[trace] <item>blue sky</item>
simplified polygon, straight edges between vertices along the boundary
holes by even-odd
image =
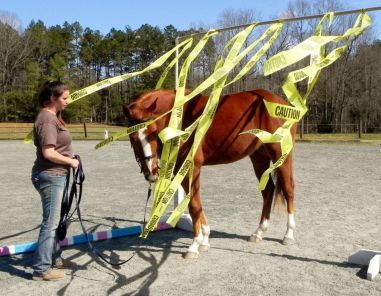
[[[70,24],[78,20],[83,27],[89,27],[94,30],[98,29],[104,34],[108,33],[111,28],[122,29],[128,24],[133,30],[146,23],[162,28],[171,24],[181,30],[187,29],[192,25],[200,23],[216,27],[217,20],[223,10],[228,9],[252,9],[261,15],[262,21],[277,18],[287,7],[288,0],[219,0],[209,1],[192,0],[188,1],[174,0],[132,0],[111,0],[107,1],[95,0],[90,1],[80,0],[51,1],[43,0],[0,0],[0,10],[14,13],[21,21],[24,28],[33,20],[41,19],[47,26],[61,25],[67,20]],[[381,6],[381,0],[353,0],[347,1],[352,9]],[[381,11],[373,12],[374,20],[377,26],[377,36],[381,36]]]

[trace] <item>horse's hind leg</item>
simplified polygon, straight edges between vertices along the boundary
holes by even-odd
[[[254,234],[250,235],[249,241],[254,242],[258,242],[262,241],[262,236],[265,231],[267,231],[270,217],[271,207],[273,199],[274,189],[274,184],[272,178],[270,177],[266,187],[262,192],[263,200],[263,207],[259,225]],[[260,149],[255,152],[250,156],[254,169],[256,175],[259,180],[270,164],[270,159],[264,149],[264,145]]]
[[[192,194],[191,199],[188,206],[191,217],[192,218],[194,238],[192,243],[188,249],[184,257],[186,259],[194,259],[198,258],[199,251],[208,251],[210,247],[209,242],[210,228],[207,221],[206,217],[202,209],[200,194],[200,169],[195,166],[192,187]],[[184,186],[188,186],[185,183]]]
[[[277,180],[276,183],[276,189],[277,193],[282,192],[285,200],[287,204],[288,220],[287,225],[287,230],[283,240],[283,244],[289,244],[294,242],[294,231],[296,226],[294,216],[294,184],[292,164],[292,160],[293,154],[291,152],[286,159],[282,165],[276,169]],[[270,156],[274,164],[281,156],[281,150],[279,144],[267,144],[266,148]],[[278,193],[274,203],[275,206],[281,199],[281,195]]]
[[[287,226],[287,230],[282,243],[286,245],[294,242],[294,231],[296,226],[294,216],[294,182],[292,168],[292,151],[283,164],[283,165],[277,168],[278,182],[279,182],[285,199],[286,199],[287,205],[288,219]]]

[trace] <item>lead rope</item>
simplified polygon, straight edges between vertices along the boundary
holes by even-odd
[[[105,262],[113,266],[119,266],[124,264],[131,260],[135,256],[137,252],[136,251],[127,259],[120,262],[114,263],[110,260],[104,257],[104,255],[92,244],[90,240],[87,232],[85,228],[81,217],[81,213],[79,203],[81,199],[82,189],[82,185],[84,178],[84,175],[82,165],[80,158],[76,154],[76,158],[79,160],[79,165],[74,176],[72,187],[79,185],[80,191],[79,197],[77,197],[77,190],[75,189],[73,190],[76,202],[76,209],[78,217],[81,227],[92,253],[100,258]],[[146,213],[148,202],[152,192],[151,184],[149,184],[146,201],[144,213],[143,225],[142,230],[145,228],[146,220]],[[140,247],[144,238],[140,238],[138,247]],[[80,180],[80,182],[77,182],[77,177],[79,175],[83,176]]]

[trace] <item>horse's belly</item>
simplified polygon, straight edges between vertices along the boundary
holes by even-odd
[[[222,141],[216,141],[216,139],[210,138],[211,139],[205,138],[202,147],[202,152],[204,161],[204,165],[209,165],[224,164],[234,162],[252,154],[261,146],[261,142],[255,136],[251,135],[240,135],[232,140],[224,142]]]

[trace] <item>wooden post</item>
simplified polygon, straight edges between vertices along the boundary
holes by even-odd
[[[85,120],[83,124],[84,128],[85,138],[87,138],[87,131],[86,122]]]
[[[299,125],[300,131],[299,129],[300,133],[300,139],[303,139],[304,129],[304,118],[303,116],[301,123]]]
[[[361,139],[362,127],[362,122],[361,117],[360,117],[358,125],[358,138]]]

